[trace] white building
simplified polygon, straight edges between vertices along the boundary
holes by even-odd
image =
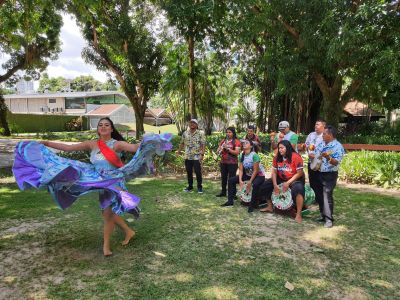
[[[88,112],[88,105],[93,104],[99,105],[104,104],[128,104],[130,103],[128,99],[124,94],[114,91],[96,91],[94,92],[69,92],[47,93],[19,94],[4,95],[5,102],[9,109],[12,113],[27,114],[45,114],[52,113],[72,115],[82,116]]]
[[[105,104],[103,105],[98,105],[97,107],[91,106],[92,110],[84,115],[87,116],[89,124],[89,129],[96,129],[98,123],[101,118],[108,117],[112,120],[114,124],[131,123],[135,123],[135,118],[133,110],[129,108],[123,104]]]

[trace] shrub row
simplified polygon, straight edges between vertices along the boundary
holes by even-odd
[[[341,164],[339,173],[340,179],[348,182],[355,183],[375,184],[383,187],[400,188],[400,153],[388,152],[366,151],[353,151],[346,154]],[[172,140],[173,150],[169,152],[162,158],[156,158],[156,168],[161,172],[185,173],[183,156],[176,156],[175,151],[178,147],[181,138],[175,135]],[[203,164],[204,172],[219,172],[219,157],[216,151],[219,143],[224,136],[220,134],[207,137],[207,146]],[[273,158],[272,153],[260,153],[261,161],[267,172],[269,173]],[[70,158],[87,160],[87,155],[78,153],[64,154],[63,155]],[[307,156],[304,152],[302,156],[307,165]]]
[[[42,114],[44,115],[30,114],[13,114],[9,113],[7,118],[9,123],[10,129],[13,133],[25,133],[48,132],[56,132],[68,130],[70,131],[74,129],[75,122],[72,121],[78,118],[77,116],[55,115],[50,115]],[[87,125],[86,117],[83,117],[83,126]]]

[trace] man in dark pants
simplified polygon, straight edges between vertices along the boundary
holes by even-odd
[[[315,150],[319,144],[324,143],[322,137],[324,129],[326,125],[325,121],[321,119],[318,119],[315,124],[315,131],[310,133],[307,138],[305,143],[309,159],[308,162],[308,173],[309,183],[311,187],[314,191],[316,196],[316,200],[321,209],[322,205],[323,197],[321,189],[318,189],[318,182],[320,178],[320,172],[317,170],[313,170],[310,166],[311,161],[315,158]],[[323,222],[325,221],[323,217],[323,213],[324,212],[320,211],[321,218],[317,221]]]
[[[185,147],[185,166],[187,174],[188,182],[188,186],[183,190],[186,192],[193,192],[193,168],[196,175],[197,185],[197,189],[198,193],[203,193],[202,182],[201,162],[203,158],[205,150],[205,136],[203,132],[198,129],[198,121],[195,119],[191,119],[189,123],[189,129],[183,133],[179,147],[177,151],[177,155],[181,153],[183,147]]]
[[[323,141],[325,142],[318,145],[315,155],[322,160],[319,172],[320,176],[317,186],[317,192],[322,194],[322,203],[319,203],[325,222],[325,227],[330,229],[333,225],[333,210],[334,206],[333,191],[336,185],[338,176],[338,166],[343,157],[344,153],[343,147],[336,139],[337,130],[332,126],[329,125],[325,127],[323,134]]]

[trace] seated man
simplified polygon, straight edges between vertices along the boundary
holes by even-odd
[[[273,212],[271,197],[273,191],[277,196],[280,192],[278,185],[282,183],[282,191],[285,192],[290,188],[293,201],[295,202],[296,210],[296,215],[295,219],[297,223],[301,223],[302,219],[301,212],[303,207],[305,191],[304,188],[305,179],[303,169],[303,160],[299,154],[295,152],[290,142],[286,140],[283,140],[278,143],[278,154],[274,157],[271,174],[271,179],[267,180],[261,188],[267,197],[267,202],[268,204],[266,208],[259,210],[262,212]]]

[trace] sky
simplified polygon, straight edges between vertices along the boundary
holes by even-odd
[[[107,80],[107,77],[105,72],[98,71],[95,67],[84,62],[81,56],[81,51],[85,46],[85,42],[74,18],[70,15],[65,14],[63,17],[63,25],[60,36],[62,43],[61,47],[62,51],[59,55],[59,58],[55,61],[51,61],[46,71],[50,77],[56,77],[61,76],[70,79],[72,79],[81,75],[91,75],[96,79],[103,82]],[[0,64],[5,61],[5,56],[0,58]],[[35,81],[35,89],[38,88],[39,83]]]

